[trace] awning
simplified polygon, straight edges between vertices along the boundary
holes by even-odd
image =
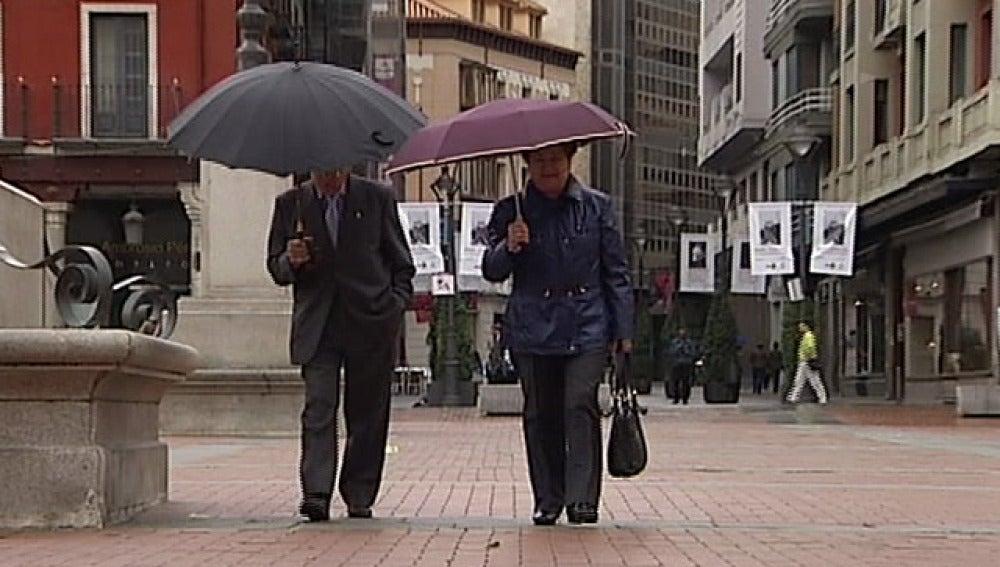
[[[918,182],[859,208],[859,233],[868,233],[860,240],[879,239],[876,235],[898,230],[909,225],[927,221],[961,207],[978,198],[985,192],[997,188],[1000,181],[997,177],[965,178],[939,176]]]

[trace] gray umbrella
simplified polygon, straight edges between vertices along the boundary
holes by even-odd
[[[336,66],[309,62],[278,62],[259,66],[234,74],[206,92],[185,109],[170,125],[168,143],[188,156],[219,162],[231,167],[252,169],[283,175],[354,165],[368,160],[379,161],[394,153],[409,136],[426,123],[426,119],[407,102],[362,74]]]

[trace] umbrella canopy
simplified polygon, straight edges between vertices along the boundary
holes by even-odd
[[[408,102],[361,74],[338,66],[308,62],[280,62],[257,66],[233,75],[206,92],[189,106],[170,124],[168,144],[192,157],[216,161],[232,167],[253,169],[281,175],[353,165],[369,160],[382,160],[396,151],[408,137],[427,122]]]
[[[576,101],[553,101],[541,99],[500,99],[473,108],[443,122],[423,128],[411,137],[390,161],[388,174],[434,165],[441,165],[465,159],[510,154],[565,142],[590,140],[631,135],[632,131],[621,121],[603,109],[591,103]]]

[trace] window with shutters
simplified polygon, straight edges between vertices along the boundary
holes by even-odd
[[[90,13],[89,18],[90,38],[89,53],[90,76],[85,95],[90,117],[89,130],[92,137],[118,138],[145,138],[149,136],[152,89],[149,73],[150,64],[149,23],[147,14],[119,13]]]

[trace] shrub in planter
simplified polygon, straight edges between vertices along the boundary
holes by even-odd
[[[730,307],[728,293],[722,292],[715,294],[712,299],[703,335],[704,363],[704,379],[703,394],[706,403],[736,403],[739,399],[740,386],[735,369],[737,340],[738,332],[736,322]]]

